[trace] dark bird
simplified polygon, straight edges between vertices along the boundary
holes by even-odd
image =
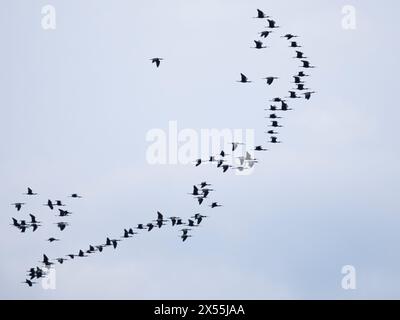
[[[128,230],[124,229],[124,236],[123,234],[122,238],[131,238],[132,236],[129,232]]]
[[[163,215],[159,212],[157,212],[157,220],[155,220],[158,227],[159,228],[160,228],[165,224],[162,222],[168,221],[163,219]]]
[[[61,200],[55,200],[55,204],[53,205],[58,206],[65,206],[62,202]]]
[[[276,25],[276,21],[275,21],[271,19],[266,20],[268,21],[268,28],[275,29],[273,28],[278,28],[280,27]]]
[[[216,202],[213,202],[210,206],[211,208],[222,207],[222,205],[220,205]]]
[[[26,195],[30,195],[28,196],[37,195],[37,193],[34,193],[31,188],[28,187],[27,189],[27,193],[24,194]]]
[[[241,80],[236,82],[245,83],[251,83],[251,81],[249,81],[247,77],[242,73],[241,74]]]
[[[80,250],[77,256],[80,257],[88,257],[88,255],[85,255],[83,251],[81,250]]]
[[[289,47],[294,48],[300,48],[302,47],[297,44],[297,42],[293,41],[292,41]]]
[[[290,94],[287,98],[296,99],[297,98],[301,98],[298,96],[297,95],[295,91],[289,91],[289,95]]]
[[[270,105],[270,108],[268,109],[263,109],[266,111],[277,111],[277,107],[274,105]]]
[[[65,260],[66,262],[67,259],[62,258],[58,258],[54,260],[61,264],[63,264]]]
[[[273,127],[278,128],[283,126],[279,125],[278,121],[272,121],[271,125],[269,126],[271,127]]]
[[[52,211],[54,208],[54,206],[51,200],[48,200],[47,204],[44,204],[44,206],[48,206]]]
[[[265,13],[259,9],[257,9],[257,17],[254,18],[257,18],[262,19],[269,18],[269,16],[265,15]]]
[[[232,168],[232,166],[230,165],[224,165],[222,166],[223,172],[224,173],[230,168]]]
[[[281,98],[277,97],[269,101],[274,102],[279,102],[286,101]]]
[[[244,145],[244,143],[233,142],[232,144],[231,142],[232,146],[232,151],[235,151],[239,145]]]
[[[113,248],[116,249],[117,247],[118,242],[122,240],[113,239],[111,240]]]
[[[180,236],[181,237],[183,242],[185,241],[190,237],[192,237],[192,235],[189,235],[185,234]]]
[[[202,161],[201,159],[197,159],[195,162],[195,166],[197,167],[201,165]]]
[[[26,224],[25,220],[21,220],[20,223],[19,229],[21,230],[21,233],[24,233],[29,226]]]
[[[18,202],[16,203],[10,204],[13,206],[18,210],[16,211],[20,211],[23,205],[25,205],[25,203]]]
[[[144,225],[142,224],[138,224],[136,228],[137,229],[141,230],[145,229]]]
[[[304,82],[302,81],[300,76],[293,76],[294,80],[295,85],[296,84],[300,84]]]
[[[20,227],[20,224],[19,224],[17,219],[13,218],[12,217],[13,223],[12,225],[18,228]]]
[[[88,250],[85,252],[90,254],[95,252],[96,250],[96,248],[94,246],[90,245],[89,246],[89,250]]]
[[[219,160],[217,163],[217,168],[221,167],[225,161],[226,160]]]
[[[56,223],[57,227],[61,230],[59,231],[63,231],[66,227],[66,226],[70,225],[66,222],[60,222]]]
[[[147,224],[148,230],[149,233],[154,227],[155,226],[151,223],[149,223]]]
[[[66,210],[58,209],[59,210],[59,214],[58,216],[62,217],[69,216],[71,213],[72,215],[72,213]]]
[[[195,225],[195,222],[193,220],[189,219],[188,220],[188,226],[191,227],[196,227],[199,225]]]
[[[199,225],[202,221],[205,217],[206,218],[208,217],[200,214],[198,213],[192,218],[196,219],[197,224]]]
[[[312,66],[309,61],[305,60],[301,60],[303,64],[304,65],[300,67],[308,69],[311,68],[315,68],[315,66]]]
[[[296,90],[302,91],[305,90],[309,90],[309,88],[305,88],[305,86],[304,88],[305,84],[300,83],[302,84],[297,84],[297,89],[293,89]]]
[[[209,184],[206,182],[201,182],[200,185],[201,188],[204,188],[208,186],[211,186],[211,184]]]
[[[176,225],[179,218],[177,217],[169,217],[170,221],[171,219],[172,226],[175,226]]]
[[[298,36],[290,34],[287,34],[281,37],[288,39],[286,40],[290,40],[294,38],[297,38]]]
[[[300,77],[307,77],[310,76],[306,74],[302,71],[300,71],[297,76]]]
[[[264,31],[260,32],[260,37],[267,38],[268,37],[271,32],[272,34],[272,31]]]
[[[277,137],[273,136],[272,135],[270,143],[277,144],[277,143],[281,143],[282,142],[278,141]]]
[[[51,243],[56,241],[60,241],[60,240],[53,237],[50,238],[46,240],[49,241]]]
[[[72,198],[81,198],[83,197],[79,195],[75,193],[70,196]]]
[[[308,57],[305,57],[303,52],[297,51],[296,52],[296,57],[293,58],[301,59],[305,59]]]
[[[30,287],[33,287],[31,286],[37,282],[31,282],[33,281],[27,279],[23,282],[22,283],[26,284]]]
[[[35,216],[31,214],[29,214],[29,215],[31,219],[31,224],[37,224],[41,222],[39,221],[37,221]]]
[[[202,191],[203,192],[202,195],[203,198],[207,198],[207,197],[212,190],[213,192],[213,189],[203,188]]]
[[[305,97],[306,100],[310,100],[312,94],[315,94],[315,92],[313,91],[309,92],[304,93]]]
[[[273,119],[280,119],[283,117],[280,117],[275,114],[271,114],[266,118]]]
[[[44,254],[43,257],[42,263],[48,267],[52,265],[54,263],[51,263],[48,257]]]
[[[261,146],[256,146],[254,150],[257,151],[267,151],[267,149],[266,149]]]
[[[267,84],[270,85],[274,82],[274,80],[280,79],[278,77],[274,77],[272,76],[270,77],[262,78],[266,80],[267,80]]]
[[[153,62],[151,63],[155,63],[157,68],[159,67],[162,60],[165,60],[162,58],[151,58],[153,59],[149,59]]]
[[[194,196],[198,196],[200,195],[199,190],[194,184],[192,193],[188,194]]]
[[[289,111],[293,109],[289,108],[288,104],[284,102],[282,102],[280,111]]]
[[[257,49],[263,49],[268,47],[264,46],[263,47],[263,43],[262,41],[254,40],[255,44],[255,47],[251,47]]]
[[[74,259],[76,255],[74,254],[68,254],[67,257],[71,258],[69,259]]]

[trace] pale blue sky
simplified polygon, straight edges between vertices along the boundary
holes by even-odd
[[[1,179],[0,200],[2,211],[0,219],[0,298],[68,299],[107,298],[133,299],[218,298],[222,299],[337,298],[400,298],[399,171],[399,109],[394,98],[397,92],[399,45],[397,41],[399,3],[394,1],[291,1],[186,0],[106,1],[24,1],[3,1],[0,13],[0,35],[3,44],[0,53],[0,107]],[[248,128],[256,130],[257,143],[264,143],[264,108],[271,97],[285,95],[291,75],[297,71],[298,62],[292,59],[293,51],[276,35],[266,42],[273,48],[260,52],[248,48],[266,23],[252,19],[257,7],[276,18],[283,31],[298,34],[304,51],[317,66],[307,84],[319,92],[308,103],[296,101],[280,137],[285,142],[262,156],[255,173],[249,176],[223,175],[211,167],[173,166],[151,166],[146,163],[146,132],[153,128],[167,129],[168,121],[177,120],[179,128]],[[51,257],[76,251],[89,245],[104,242],[105,236],[119,236],[123,228],[154,219],[156,210],[184,217],[195,213],[193,200],[187,195],[193,184],[204,180],[212,182],[216,190],[213,197],[224,205],[184,244],[170,227],[124,242],[118,250],[71,262],[57,268],[57,289],[45,291],[39,286],[28,288],[21,284],[25,271],[46,253]],[[50,222],[57,221],[52,213],[41,205],[47,198],[56,199],[77,191],[86,197],[80,201],[68,201],[73,212],[70,228],[60,234]],[[10,226],[12,216],[22,219],[32,212],[49,224],[35,233],[20,234]],[[53,4],[57,11],[57,30],[44,32],[41,27],[41,7],[46,4]],[[357,269],[357,291],[346,291],[341,288],[341,268],[349,263]],[[356,6],[357,29],[350,31],[341,28],[342,6],[348,4]],[[21,200],[28,185],[40,193],[20,214],[9,203]],[[248,87],[236,83],[240,71],[258,81]],[[275,86],[268,87],[258,78],[276,74],[282,78]],[[166,59],[158,71],[147,59],[158,55]],[[52,234],[64,240],[51,246],[43,240]]]

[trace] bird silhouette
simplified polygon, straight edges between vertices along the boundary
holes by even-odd
[[[24,194],[26,195],[30,195],[28,196],[37,195],[39,194],[33,192],[31,188],[28,187],[27,189],[27,193]]]
[[[264,12],[259,9],[257,9],[257,17],[254,18],[263,19],[269,18],[269,16],[267,16]]]
[[[241,75],[241,80],[237,82],[244,83],[250,83],[252,82],[248,80],[247,76],[245,76],[242,72]]]
[[[270,77],[262,78],[266,80],[267,80],[267,84],[270,85],[274,82],[274,80],[280,79],[278,77],[274,77],[272,76]]]
[[[20,211],[23,205],[27,204],[25,203],[18,202],[16,203],[10,204],[13,206],[18,210],[16,211]]]
[[[162,58],[153,58],[151,59],[150,59],[152,63],[155,63],[157,68],[160,66],[162,60],[165,60]]]

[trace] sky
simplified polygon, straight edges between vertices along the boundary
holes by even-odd
[[[3,44],[0,54],[0,108],[0,208],[0,299],[400,299],[400,201],[397,195],[399,182],[399,109],[396,103],[399,45],[396,40],[400,5],[395,1],[305,1],[173,0],[117,1],[3,0],[0,15],[0,34]],[[251,175],[224,174],[210,165],[173,164],[151,165],[145,155],[150,143],[145,137],[152,128],[167,131],[169,122],[176,121],[179,129],[254,129],[256,144],[267,145],[265,111],[271,98],[286,95],[299,64],[285,40],[278,36],[293,32],[315,68],[306,85],[317,92],[310,101],[289,101],[293,110],[282,119],[281,144],[269,147],[270,151],[256,155],[260,161]],[[106,237],[120,237],[124,228],[155,220],[157,210],[168,216],[190,217],[198,211],[209,216],[185,243],[180,240],[178,231],[167,226],[119,243],[119,248],[56,266],[56,288],[46,290],[39,284],[29,288],[23,283],[27,268],[38,265],[44,253],[53,258],[88,248],[89,244],[103,244]],[[224,205],[219,209],[200,208],[189,195],[193,185],[205,180],[213,184],[212,199]],[[282,27],[264,42],[269,48],[260,51],[251,48],[267,22],[253,19],[258,7],[272,16]],[[70,226],[62,232],[57,231],[55,214],[43,205],[49,199],[62,199],[73,213],[68,219]],[[12,218],[27,219],[31,212],[45,224],[35,232],[20,233],[10,225]],[[56,9],[56,30],[42,29],[42,7],[49,4]],[[355,290],[343,290],[341,269],[347,265],[355,266]],[[355,7],[356,29],[344,29],[342,8],[346,5]],[[281,78],[269,88],[261,78],[272,75]],[[244,85],[236,82],[243,71],[254,83]],[[27,204],[19,213],[9,204],[24,200]],[[21,195],[31,186],[40,195],[31,198]],[[165,59],[158,70],[150,61],[153,56]],[[62,240],[52,245],[45,241],[51,235]],[[83,199],[67,198],[73,192],[82,193]]]

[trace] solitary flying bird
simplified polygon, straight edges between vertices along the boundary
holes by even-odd
[[[251,83],[251,81],[249,81],[247,77],[242,73],[241,74],[241,80],[237,82],[244,83]]]
[[[266,80],[267,80],[267,84],[270,85],[274,82],[274,80],[280,79],[278,77],[274,77],[272,76],[270,77],[262,78]]]
[[[37,193],[34,193],[31,188],[28,187],[27,189],[27,193],[24,194],[26,195],[37,195]]]
[[[153,59],[149,59],[153,62],[151,63],[155,63],[158,69],[158,66],[159,68],[161,61],[164,59],[162,58],[151,58]]]

